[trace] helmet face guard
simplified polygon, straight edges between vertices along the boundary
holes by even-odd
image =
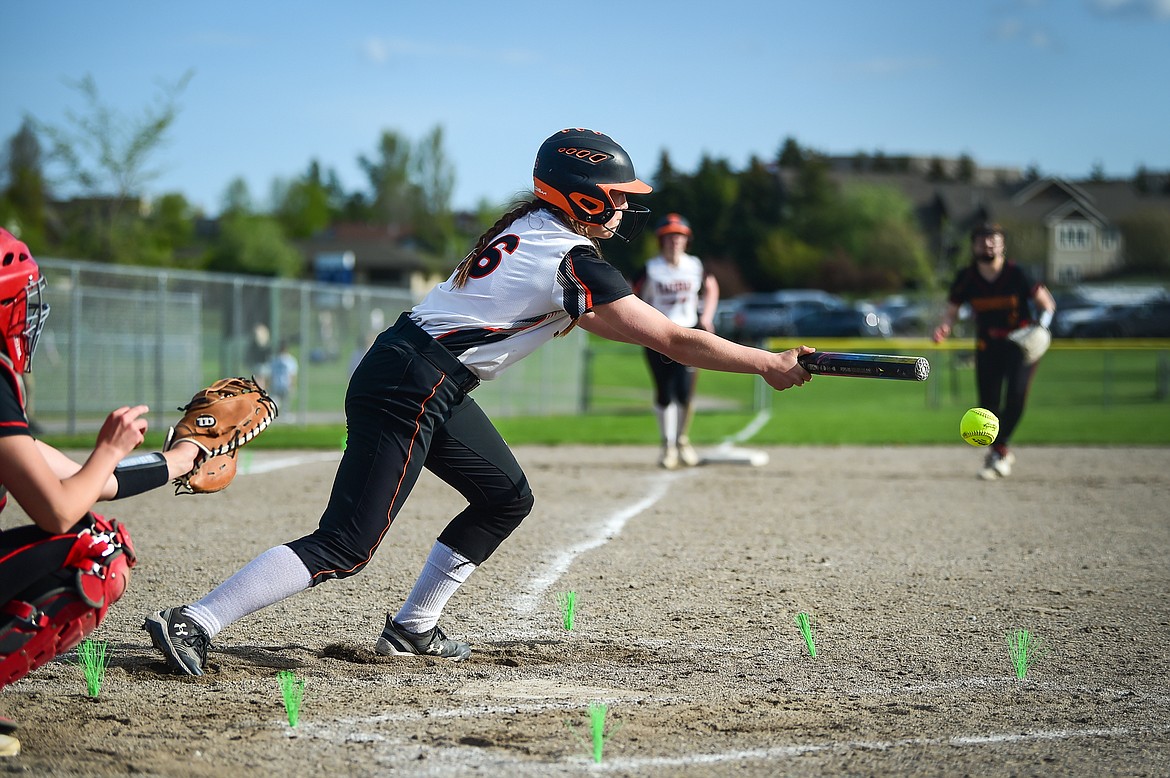
[[[535,197],[560,209],[574,219],[585,224],[605,226],[620,212],[622,224],[614,228],[609,236],[631,241],[645,225],[649,210],[642,206],[629,203],[619,209],[612,193],[635,194],[649,193],[653,189],[637,178],[629,155],[611,138],[597,131],[576,128],[562,130],[546,140],[538,151],[533,173]]]
[[[5,230],[0,230],[0,336],[3,340],[3,350],[17,373],[30,372],[32,357],[51,308],[44,300],[45,280],[26,246]]]

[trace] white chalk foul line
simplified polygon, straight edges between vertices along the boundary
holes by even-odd
[[[939,746],[968,747],[1026,742],[1161,735],[1170,732],[1170,726],[1134,727],[1093,728],[1070,730],[1047,730],[1013,733],[994,733],[982,735],[964,735],[945,738],[907,738],[885,741],[872,741],[860,740],[796,745],[705,754],[692,754],[673,757],[625,758],[618,757],[606,759],[604,766],[610,770],[626,770],[649,767],[676,766],[781,759],[818,752],[864,750],[884,751],[907,747]]]
[[[540,600],[548,590],[568,569],[579,556],[602,545],[619,534],[628,521],[651,507],[664,496],[673,482],[690,471],[681,471],[661,475],[654,479],[649,488],[649,493],[639,501],[617,511],[596,528],[593,534],[584,540],[560,551],[554,559],[544,565],[542,571],[530,578],[524,586],[524,591],[514,600],[514,607],[519,613],[529,614],[534,612]]]
[[[254,460],[250,462],[246,468],[241,468],[240,475],[255,475],[268,473],[291,467],[307,464],[340,460],[340,452],[329,451],[318,453],[268,459],[258,462]]]
[[[1115,738],[1160,736],[1170,733],[1170,724],[1150,727],[1104,727],[954,735],[949,737],[913,737],[888,740],[859,740],[800,743],[775,747],[654,757],[611,757],[595,768],[610,771],[635,770],[647,768],[780,760],[818,752],[887,751],[910,747],[978,747],[1020,743],[1098,738]],[[550,701],[542,703],[511,705],[481,705],[445,710],[414,710],[366,717],[339,719],[326,724],[303,722],[300,730],[306,735],[336,742],[397,742],[395,735],[385,735],[365,728],[400,721],[419,719],[461,718],[553,710],[572,710],[581,708],[581,703]],[[511,765],[517,768],[524,766],[524,760],[494,754],[489,760],[497,766]],[[487,757],[478,749],[465,749],[469,765],[477,757]],[[447,748],[432,747],[441,751]]]
[[[563,550],[550,562],[544,565],[543,571],[528,580],[524,591],[514,600],[514,607],[520,614],[530,614],[535,611],[541,599],[579,556],[602,545],[619,534],[627,522],[651,507],[664,496],[673,481],[687,475],[689,470],[665,474],[654,480],[647,495],[636,503],[619,510],[608,518],[591,537]],[[761,410],[745,428],[725,441],[727,445],[752,438],[769,420],[772,413],[768,410]]]
[[[771,410],[765,409],[760,411],[744,429],[724,440],[725,445],[737,443],[741,443],[752,438],[767,424],[771,417]]]

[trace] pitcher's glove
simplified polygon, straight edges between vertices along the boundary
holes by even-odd
[[[188,404],[181,409],[185,415],[168,434],[163,450],[168,450],[184,440],[193,443],[201,450],[191,471],[175,479],[176,493],[208,493],[220,491],[230,483],[236,474],[238,449],[252,440],[270,424],[278,414],[277,404],[254,379],[236,377],[221,379],[196,393]]]
[[[1048,329],[1038,324],[1035,324],[1012,331],[1008,336],[1022,351],[1026,365],[1035,364],[1047,351],[1051,343],[1051,335]]]

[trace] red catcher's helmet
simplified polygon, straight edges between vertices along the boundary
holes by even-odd
[[[49,311],[49,305],[43,301],[44,280],[37,265],[26,245],[6,230],[0,228],[0,337],[3,343],[3,351],[17,373],[30,372],[31,359]]]
[[[655,231],[655,235],[660,238],[665,235],[670,234],[680,234],[690,238],[692,235],[692,231],[688,221],[680,215],[676,213],[669,213],[658,222]]]
[[[611,193],[644,194],[652,192],[652,187],[637,178],[631,159],[623,148],[607,135],[589,129],[572,128],[562,130],[545,140],[537,152],[533,173],[535,197],[560,209],[577,220],[588,224],[605,225],[618,210]],[[623,226],[629,215],[638,215],[637,224],[629,226],[620,237],[630,241],[645,222],[649,209],[628,202],[623,210]]]

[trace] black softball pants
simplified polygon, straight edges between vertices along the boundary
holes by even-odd
[[[665,407],[675,401],[685,408],[691,404],[697,377],[697,369],[675,361],[649,348],[644,348],[645,355],[655,386],[655,406]]]
[[[980,405],[995,414],[999,418],[1000,428],[995,445],[1006,447],[1010,444],[1011,438],[1023,415],[1031,382],[1038,364],[1025,365],[1022,350],[1014,343],[1004,338],[981,339],[977,345],[975,363],[977,386]]]
[[[468,500],[468,507],[452,519],[438,539],[477,565],[485,561],[531,511],[533,497],[522,468],[487,416],[468,394],[479,382],[455,357],[403,314],[395,325],[379,335],[351,378],[346,398],[347,442],[326,509],[315,532],[288,544],[310,571],[312,584],[356,574],[371,560],[425,466]]]

